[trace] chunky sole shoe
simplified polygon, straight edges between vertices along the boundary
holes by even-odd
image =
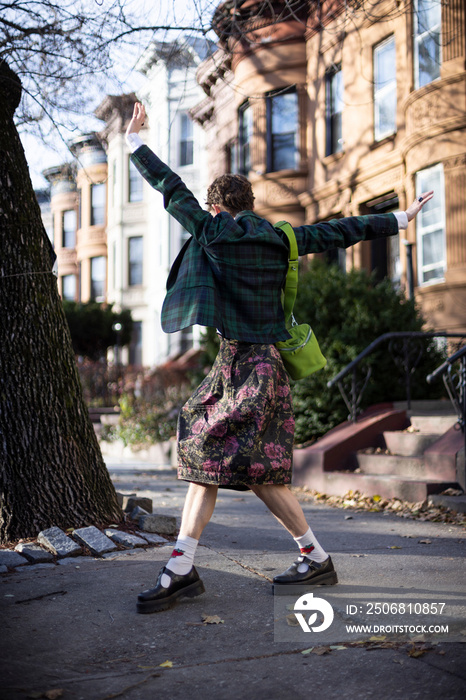
[[[330,557],[322,563],[316,562],[305,556],[300,556],[286,571],[281,574],[274,577],[273,584],[281,586],[292,585],[334,585],[338,583],[337,575]],[[297,570],[301,563],[306,563],[308,567],[307,571],[301,573]]]
[[[192,598],[199,596],[205,592],[204,585],[198,574],[194,566],[187,575],[178,575],[169,570],[165,567],[160,571],[156,586],[152,589],[142,592],[138,597],[137,608],[137,612],[144,614],[159,612],[167,610],[173,607],[178,599],[183,597]],[[161,585],[162,574],[169,576],[170,580],[170,585],[166,588]]]

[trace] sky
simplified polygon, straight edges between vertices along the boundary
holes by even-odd
[[[67,147],[67,142],[79,133],[85,133],[102,128],[102,123],[90,114],[77,115],[74,123],[56,130],[45,140],[39,138],[29,133],[19,132],[24,147],[34,189],[46,188],[48,184],[42,174],[42,170],[71,160],[72,156]],[[123,0],[124,8],[132,13],[140,24],[182,26],[205,24],[210,20],[213,10],[219,3],[213,0]],[[130,47],[114,51],[114,60],[118,79],[117,83],[109,79],[103,94],[101,90],[96,91],[95,100],[91,100],[94,110],[103,98],[104,94],[121,94],[138,90],[144,79],[135,69],[135,64],[148,44],[148,35],[132,37]],[[157,40],[176,39],[177,32],[168,32],[161,30],[156,35]],[[89,0],[89,2],[98,2],[98,0]]]

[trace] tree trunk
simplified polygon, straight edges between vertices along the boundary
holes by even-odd
[[[0,542],[4,543],[27,537],[35,537],[40,530],[54,525],[64,528],[103,524],[121,519],[122,514],[84,402],[70,337],[52,268],[55,256],[43,225],[40,211],[32,186],[24,153],[13,119],[21,94],[21,82],[4,61],[0,61],[0,468]]]

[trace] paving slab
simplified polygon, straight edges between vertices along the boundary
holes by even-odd
[[[79,542],[90,550],[94,555],[101,555],[116,549],[117,545],[108,537],[97,528],[93,526],[82,528],[80,528],[73,531],[73,535]]]
[[[114,530],[110,528],[105,530],[105,535],[115,542],[129,548],[145,546],[148,544],[147,540],[142,537],[118,530]]]
[[[20,543],[15,547],[15,551],[19,552],[23,556],[30,562],[34,564],[53,561],[53,557],[52,553],[46,550],[39,545],[32,543]]]
[[[23,556],[17,552],[10,550],[0,550],[0,565],[13,568],[18,566],[22,566],[28,564],[28,560]]]
[[[80,546],[70,538],[58,527],[55,526],[40,532],[37,539],[38,543],[58,557],[78,556],[82,550]]]

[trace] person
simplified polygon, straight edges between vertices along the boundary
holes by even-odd
[[[132,161],[149,184],[163,195],[165,208],[191,236],[182,248],[169,273],[162,313],[162,329],[169,333],[196,324],[216,328],[220,336],[220,348],[212,369],[181,410],[178,423],[178,477],[190,482],[184,506],[180,531],[170,559],[160,572],[155,587],[138,594],[137,610],[142,614],[170,609],[180,597],[196,597],[204,592],[204,586],[194,565],[194,556],[200,537],[214,510],[218,488],[249,489],[259,497],[294,539],[300,551],[297,560],[283,573],[274,577],[274,584],[334,585],[338,579],[331,557],[320,544],[308,523],[298,501],[287,485],[291,483],[294,422],[289,380],[275,343],[289,337],[285,324],[281,296],[287,273],[289,248],[285,233],[253,212],[254,198],[250,182],[241,175],[229,174],[218,177],[208,189],[207,203],[211,211],[204,210],[179,177],[142,142],[139,132],[146,118],[144,106],[136,102],[126,135]],[[398,234],[433,196],[433,192],[425,192],[404,212],[348,218],[294,228],[300,255],[321,252],[333,247],[348,247],[358,242]]]

